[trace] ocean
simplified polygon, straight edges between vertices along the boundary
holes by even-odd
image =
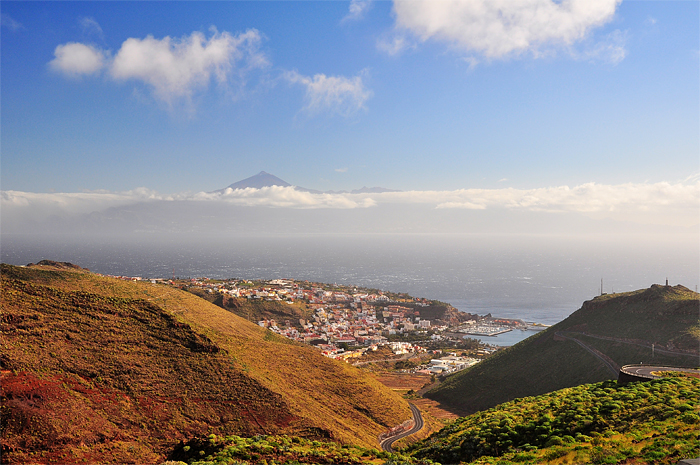
[[[0,257],[4,263],[22,265],[46,259],[71,262],[99,273],[154,278],[187,277],[234,278],[287,278],[370,287],[448,302],[462,311],[542,323],[550,325],[562,320],[600,292],[602,278],[604,292],[622,292],[645,288],[655,283],[681,284],[695,290],[700,280],[700,253],[698,248],[621,237],[605,240],[583,237],[462,234],[315,234],[204,236],[157,235],[144,233],[129,236],[27,235],[2,235]]]

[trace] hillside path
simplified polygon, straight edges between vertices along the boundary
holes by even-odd
[[[606,355],[599,351],[587,345],[587,344],[572,336],[565,334],[565,332],[558,331],[554,334],[565,339],[571,340],[575,342],[597,358],[604,363],[607,368],[611,371],[614,376],[617,376],[620,368],[615,362]]]
[[[393,443],[408,436],[415,434],[423,428],[424,424],[421,413],[417,407],[411,403],[409,403],[413,415],[414,423],[414,427],[407,431],[391,437],[385,439],[380,443],[381,449],[387,452],[393,453],[392,447]]]
[[[624,339],[606,336],[602,336],[581,332],[565,331],[560,333],[576,334],[597,339],[611,341],[632,345],[636,345],[641,347],[652,348],[653,344],[650,342],[632,341]],[[685,356],[698,358],[698,355],[696,354],[674,350],[663,349],[658,347],[654,347],[655,352],[673,356]]]

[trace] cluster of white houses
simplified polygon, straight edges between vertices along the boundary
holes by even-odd
[[[258,324],[284,336],[298,341],[316,345],[329,357],[346,359],[362,355],[367,350],[374,350],[381,345],[390,345],[395,354],[426,351],[423,347],[405,342],[389,342],[387,336],[420,330],[445,330],[445,326],[432,327],[430,321],[421,319],[418,312],[411,308],[398,305],[388,305],[380,308],[379,312],[369,301],[357,300],[348,305],[337,303],[317,304],[311,319],[307,320],[299,320],[299,328],[288,324],[281,328],[275,320],[260,320]],[[347,346],[359,347],[358,351],[348,351]]]
[[[389,342],[387,336],[409,332],[431,330],[435,332],[445,331],[446,326],[433,326],[429,320],[421,319],[419,310],[401,305],[408,303],[414,306],[429,306],[428,300],[420,298],[393,300],[382,293],[365,293],[347,287],[347,291],[327,290],[306,282],[283,279],[277,279],[256,284],[248,280],[212,281],[206,278],[189,279],[189,285],[200,288],[210,293],[220,293],[231,297],[292,303],[302,300],[313,312],[312,318],[295,321],[268,319],[257,321],[260,326],[294,340],[315,345],[330,357],[348,359],[361,356],[366,350],[375,350],[382,345],[390,345],[395,354],[426,351],[424,347],[404,342]],[[158,280],[173,285],[173,281]],[[357,350],[349,350],[349,345]],[[440,335],[432,335],[434,339]]]
[[[417,298],[396,302],[381,293],[376,294],[330,291],[314,287],[304,287],[304,282],[281,279],[268,281],[266,286],[254,287],[253,282],[246,280],[230,280],[223,282],[212,282],[206,278],[190,279],[190,285],[201,288],[210,293],[220,293],[233,297],[293,303],[298,300],[306,302],[314,312],[310,320],[299,319],[297,326],[286,319],[282,324],[272,319],[260,320],[258,324],[288,338],[301,342],[313,344],[329,357],[349,361],[360,357],[368,351],[375,351],[381,346],[388,346],[395,355],[428,352],[426,348],[414,343],[389,341],[386,336],[416,331],[432,331],[431,339],[442,339],[438,333],[449,328],[445,326],[433,326],[429,320],[421,319],[420,312],[413,308],[399,305],[406,302],[419,306],[428,306],[428,300]],[[428,366],[419,368],[416,372],[431,374],[453,373],[474,365],[479,359],[458,356],[454,353],[447,356],[431,360]],[[482,327],[474,325],[475,321],[469,321],[457,331],[469,334],[508,330],[504,328]],[[160,279],[151,279],[151,283],[175,284],[172,280]],[[112,276],[124,280],[141,281],[142,277]],[[496,349],[484,348],[484,355]]]
[[[432,359],[428,368],[417,371],[432,374],[444,374],[456,372],[467,368],[479,362],[481,360],[473,358],[457,356],[455,352],[450,355],[436,359]]]

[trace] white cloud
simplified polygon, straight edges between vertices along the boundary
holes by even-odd
[[[346,167],[342,167],[344,168],[339,168],[335,169],[336,172],[343,173],[348,171],[348,168]]]
[[[195,90],[207,87],[213,75],[219,84],[225,84],[235,71],[242,82],[247,71],[267,66],[268,62],[264,54],[260,52],[261,34],[254,28],[234,36],[227,32],[219,33],[213,28],[213,35],[207,39],[200,31],[179,39],[168,37],[157,39],[150,35],[143,39],[129,38],[124,42],[114,58],[110,68],[110,73],[113,78],[120,80],[134,79],[143,82],[152,88],[156,97],[168,103],[178,98],[190,98]]]
[[[700,172],[698,172],[690,175],[683,180],[683,182],[696,182],[700,181]]]
[[[344,17],[343,21],[352,20],[356,20],[361,19],[371,6],[372,0],[351,0],[348,14]]]
[[[106,57],[106,53],[98,48],[80,43],[67,43],[62,45],[58,45],[54,52],[55,57],[49,64],[50,68],[67,76],[72,77],[78,77],[82,75],[90,75],[98,73],[105,65]]]
[[[0,15],[0,24],[4,27],[6,27],[12,31],[15,32],[19,30],[24,29],[23,25],[8,15],[4,13]]]
[[[546,47],[569,46],[585,38],[589,31],[610,21],[613,17],[617,6],[622,0],[492,0],[417,0],[407,1],[395,0],[394,7],[397,28],[410,31],[423,41],[434,40],[446,42],[459,49],[469,53],[476,53],[492,59],[529,52],[538,57]]]
[[[323,74],[317,74],[312,77],[304,76],[295,71],[286,72],[284,76],[289,82],[303,85],[306,89],[304,111],[311,115],[326,112],[343,116],[351,116],[361,109],[365,109],[365,102],[372,96],[372,92],[366,88],[363,79],[369,73],[365,70],[356,76],[349,78],[342,76],[327,76]]]
[[[91,35],[96,35],[103,39],[103,31],[101,27],[97,21],[93,18],[89,17],[82,17],[78,19],[84,33]]]
[[[615,65],[622,61],[627,55],[626,45],[628,40],[628,33],[618,30],[616,30],[609,34],[602,40],[580,53],[573,52],[574,56],[579,56],[582,58],[597,61],[601,61]]]
[[[377,42],[377,49],[391,56],[396,56],[408,49],[412,49],[416,47],[414,42],[406,37],[406,35],[396,32],[395,32],[387,36],[381,37]]]
[[[57,46],[55,50],[55,59],[49,63],[51,68],[71,77],[94,74],[106,67],[109,71],[109,76],[116,80],[136,80],[148,85],[158,99],[170,104],[179,99],[189,100],[196,90],[207,88],[212,78],[223,87],[234,81],[240,86],[244,86],[247,74],[253,70],[263,68],[269,65],[267,58],[260,50],[262,35],[254,29],[235,35],[226,32],[220,33],[212,27],[212,35],[208,38],[198,31],[179,39],[168,37],[157,39],[150,35],[143,39],[131,38],[124,41],[114,57],[109,59],[109,53],[94,46],[80,43],[69,43]],[[101,34],[102,30],[93,18],[81,18],[81,24],[85,30]]]

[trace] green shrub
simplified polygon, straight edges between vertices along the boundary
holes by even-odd
[[[550,437],[545,444],[545,447],[550,447],[555,446],[562,445],[564,442],[561,437],[555,435]]]
[[[564,448],[554,447],[549,450],[547,450],[544,454],[544,459],[550,461],[550,460],[554,460],[565,455],[567,455],[568,451],[568,450]]]
[[[530,463],[534,462],[537,456],[536,455],[531,453],[524,452],[522,453],[518,453],[513,456],[512,459],[513,462],[530,462]]]

